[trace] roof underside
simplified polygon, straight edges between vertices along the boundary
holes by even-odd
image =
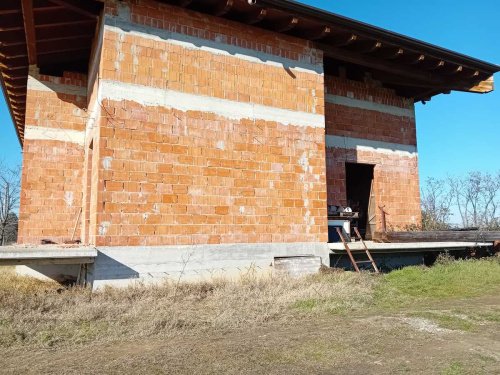
[[[59,76],[63,71],[70,71],[87,73],[91,47],[95,32],[99,14],[102,4],[92,0],[0,0],[0,64],[2,87],[5,96],[7,100],[20,142],[22,143],[24,136],[25,110],[27,78],[30,66],[36,66],[42,73]]]
[[[326,74],[337,74],[341,71],[357,79],[371,79],[395,90],[400,95],[419,101],[429,100],[432,96],[454,90],[483,93],[494,90],[492,75],[500,70],[498,66],[376,27],[288,0],[160,0],[163,2],[235,21],[312,41],[316,47],[324,51]],[[23,138],[27,74],[30,65],[36,65],[42,73],[58,75],[64,70],[87,73],[91,47],[102,3],[97,0],[1,0],[0,5],[0,67],[2,74],[2,84],[21,143]]]

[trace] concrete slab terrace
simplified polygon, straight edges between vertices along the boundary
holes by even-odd
[[[0,248],[0,266],[13,265],[23,265],[34,264],[38,265],[61,264],[92,264],[97,256],[97,250],[92,247],[73,247],[51,246],[38,246],[34,247],[18,246],[5,246]]]
[[[478,248],[491,247],[494,245],[490,242],[424,242],[402,243],[379,243],[371,241],[365,241],[365,243],[371,253],[402,253],[411,252],[418,253],[432,251],[430,252],[443,251],[452,251],[463,250],[473,248]],[[333,254],[345,254],[346,252],[343,243],[329,243],[328,246],[330,250]],[[364,249],[361,242],[352,242],[347,244],[352,251],[363,251]]]

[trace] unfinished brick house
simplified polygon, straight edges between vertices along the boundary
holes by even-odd
[[[366,228],[381,229],[380,206],[388,213],[388,224],[397,229],[421,223],[414,103],[452,90],[483,93],[491,91],[498,66],[381,29],[288,0],[116,0],[94,1],[60,0],[4,0],[0,5],[0,54],[3,87],[23,150],[23,165],[19,244],[61,243],[74,237],[98,249],[98,257],[89,272],[96,281],[178,275],[179,271],[200,275],[216,271],[240,271],[252,265],[266,269],[276,256],[311,254],[319,256],[329,265],[327,208],[361,202]],[[370,196],[371,216],[366,197]]]

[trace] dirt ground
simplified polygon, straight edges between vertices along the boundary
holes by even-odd
[[[157,337],[137,340],[89,344],[53,349],[2,348],[0,352],[0,373],[7,374],[91,374],[119,374],[123,373],[146,374],[359,374],[500,374],[500,295],[495,295],[407,307],[398,311],[370,310],[342,315],[323,315],[319,317],[291,317],[287,323],[270,322],[257,327],[198,333],[189,333],[172,337]]]

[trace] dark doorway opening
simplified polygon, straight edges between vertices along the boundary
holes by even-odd
[[[358,228],[362,237],[366,239],[372,239],[372,234],[375,230],[375,202],[373,186],[374,165],[355,163],[346,163],[345,167],[346,171],[346,193],[347,203],[354,213],[359,211]]]

